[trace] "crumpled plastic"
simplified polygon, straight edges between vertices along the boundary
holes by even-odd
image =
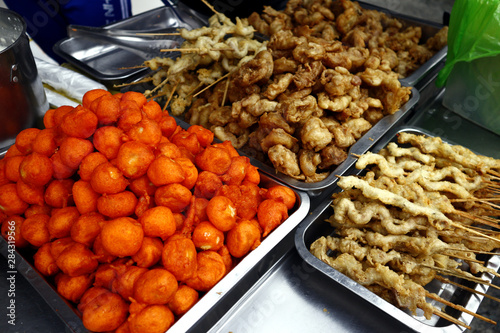
[[[95,89],[101,89],[108,90],[106,86],[100,83],[72,70],[46,61],[35,57],[35,62],[37,67],[38,73],[42,81],[46,87],[45,91],[50,105],[57,107],[64,105],[77,106],[75,105],[81,104],[83,96],[87,91]]]
[[[491,57],[500,54],[500,1],[496,0],[455,0],[450,16],[448,36],[448,48],[447,59],[444,67],[439,73],[435,84],[439,87],[444,86],[455,64],[462,61],[469,62],[473,60],[485,57]]]

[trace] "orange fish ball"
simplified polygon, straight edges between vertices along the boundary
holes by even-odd
[[[137,302],[149,304],[164,304],[168,303],[178,289],[178,284],[177,280],[173,274],[164,268],[154,268],[149,270],[139,277],[134,286],[134,292],[133,297]]]
[[[185,179],[180,183],[186,187],[186,188],[191,189],[194,187],[198,178],[198,170],[194,164],[190,159],[183,157],[181,157],[174,160],[180,165],[184,172]]]
[[[215,251],[208,250],[197,253],[197,270],[195,276],[187,280],[186,279],[186,284],[196,290],[203,292],[210,290],[214,285],[222,279],[226,272],[226,267],[224,262],[221,256]]]
[[[126,92],[121,95],[120,102],[133,101],[137,104],[138,107],[143,107],[147,102],[147,100],[143,93],[133,91],[129,91],[127,92]]]
[[[273,230],[277,227],[285,220],[288,218],[288,210],[286,206],[283,202],[272,199],[267,199],[260,203],[258,208],[257,215],[260,226],[263,228],[263,237],[265,237]]]
[[[250,159],[245,156],[238,156],[232,158],[230,166],[228,170],[221,176],[221,180],[226,184],[233,185],[240,185],[246,177],[247,171],[250,164]]]
[[[96,150],[100,152],[109,160],[115,159],[118,154],[119,149],[124,141],[125,135],[123,131],[119,128],[112,126],[104,126],[97,129],[94,134],[93,139],[93,143]]]
[[[45,188],[42,186],[35,186],[25,183],[20,179],[16,184],[17,193],[20,199],[29,204],[39,205],[43,205],[45,203],[44,198]]]
[[[110,253],[105,249],[102,243],[101,233],[95,238],[93,245],[92,243],[92,249],[95,254],[97,259],[99,263],[109,263],[117,259],[117,256]],[[101,228],[101,232],[102,232],[102,226]]]
[[[175,118],[171,116],[166,112],[165,112],[162,117],[159,121],[160,128],[163,136],[167,138],[169,138],[175,133],[178,128],[177,122],[176,122]]]
[[[275,200],[283,202],[289,210],[293,208],[295,204],[296,200],[296,197],[294,192],[291,188],[281,185],[276,185],[269,188],[268,189],[265,195],[266,199],[275,199]]]
[[[130,333],[140,333],[144,332],[153,333],[164,333],[171,327],[175,320],[174,315],[168,306],[160,304],[153,304],[145,307],[139,311],[130,315],[128,322],[128,329]]]
[[[134,125],[133,125],[131,129],[127,131],[127,135],[133,140],[141,142],[152,147],[156,147],[160,143],[162,136],[160,125],[156,121],[152,120],[147,117],[143,117],[141,121]]]
[[[126,269],[123,273],[119,274],[116,279],[112,283],[112,291],[120,294],[123,298],[127,300],[133,296],[134,290],[134,286],[137,281],[142,275],[148,271],[147,268],[130,265]]]
[[[112,331],[116,329],[126,321],[128,313],[128,304],[120,295],[108,291],[102,293],[91,301],[84,308],[82,312],[82,321],[84,325],[88,330],[96,332],[103,332]]]
[[[6,159],[4,158],[2,159],[0,159],[0,186],[6,184],[10,182],[6,175],[5,171],[6,169]]]
[[[191,200],[192,194],[190,190],[184,186],[180,184],[175,183],[159,187],[156,191],[154,196],[156,205],[159,206],[164,206],[170,208],[173,213],[181,212],[189,205]]]
[[[26,210],[24,213],[25,218],[38,214],[45,214],[50,215],[52,208],[47,205],[43,204],[45,205],[30,205]]]
[[[39,247],[33,257],[34,261],[34,266],[42,275],[47,276],[52,276],[56,274],[60,271],[59,267],[57,265],[56,261],[52,255],[51,250],[51,243],[46,243]]]
[[[82,104],[85,108],[89,109],[93,101],[99,98],[104,95],[109,95],[110,97],[111,93],[109,91],[102,89],[94,89],[89,91],[88,91],[83,95],[82,100]]]
[[[178,281],[184,281],[194,276],[197,269],[197,253],[196,248],[192,240],[180,235],[173,235],[164,244],[162,255],[162,263],[165,268],[173,274]]]
[[[206,212],[210,222],[218,229],[225,232],[233,228],[236,224],[236,208],[233,202],[228,198],[224,196],[214,196],[209,202],[206,209]]]
[[[62,120],[60,127],[63,133],[69,136],[85,139],[93,135],[93,134],[97,128],[98,123],[98,119],[95,113],[84,107],[79,105],[65,115]]]
[[[122,217],[108,221],[104,224],[101,231],[102,245],[105,250],[111,254],[120,257],[131,256],[137,253],[141,247],[144,235],[142,227],[135,219],[128,217]]]
[[[81,180],[90,181],[92,173],[97,166],[103,163],[108,162],[108,160],[105,155],[100,152],[93,152],[84,157],[79,166],[78,173]]]
[[[180,285],[177,291],[174,295],[172,299],[168,304],[168,306],[177,316],[181,316],[184,314],[196,304],[199,299],[199,293],[194,289],[186,285]]]
[[[136,196],[140,197],[145,195],[152,196],[155,192],[157,188],[149,179],[147,175],[145,175],[131,181],[129,187],[129,188]]]
[[[46,111],[43,117],[43,124],[46,129],[52,128],[55,127],[54,117],[55,109],[50,109]]]
[[[97,199],[97,208],[98,212],[105,216],[109,218],[115,218],[128,216],[132,215],[135,211],[136,206],[138,201],[137,197],[130,191],[124,191],[114,194],[104,194]]]
[[[0,186],[0,211],[4,213],[9,216],[14,215],[22,215],[29,206],[29,204],[22,200],[19,196],[17,191],[17,187],[15,183],[10,183]]]
[[[74,203],[80,214],[84,214],[98,211],[97,210],[97,201],[101,195],[93,190],[93,189],[89,181],[79,180],[73,184],[72,190],[72,194]]]
[[[138,198],[138,202],[135,209],[135,214],[137,218],[141,217],[147,210],[153,208],[154,206],[154,201],[149,195],[145,194],[146,195],[143,195]]]
[[[97,268],[99,264],[95,257],[94,253],[85,245],[80,243],[74,242],[63,250],[56,259],[57,264],[61,271],[70,276],[76,276],[93,273]]]
[[[227,245],[225,245],[221,247],[217,252],[221,257],[225,265],[226,269],[226,273],[228,273],[233,267],[233,258],[230,253],[227,247]]]
[[[70,167],[63,163],[61,159],[61,155],[60,151],[56,151],[51,157],[50,159],[52,164],[53,172],[53,178],[56,179],[64,179],[69,178],[73,176],[77,169],[75,168]]]
[[[195,157],[195,162],[196,166],[205,171],[209,171],[214,173],[220,175],[224,174],[229,168],[231,164],[231,156],[226,149],[213,146],[209,146],[200,153]]]
[[[48,222],[51,216],[44,214],[38,214],[25,219],[21,226],[21,232],[23,237],[31,244],[36,247],[39,247],[46,243],[50,242],[50,234],[48,228]]]
[[[99,125],[109,125],[115,123],[119,118],[121,114],[120,104],[120,100],[116,97],[110,94],[103,94],[103,95],[94,100],[88,108],[95,113],[96,117],[97,115]]]
[[[164,240],[173,235],[176,230],[176,226],[174,217],[172,212],[170,208],[162,206],[156,206],[146,211],[139,217],[138,222],[141,223],[145,236],[154,237],[158,237]]]
[[[7,158],[15,156],[25,155],[25,154],[18,150],[17,146],[14,144],[7,149],[7,150],[4,156],[4,158]]]
[[[15,140],[15,144],[17,148],[20,152],[24,154],[28,154],[32,152],[32,145],[37,135],[38,135],[41,130],[37,128],[27,128],[18,133]]]
[[[92,187],[95,192],[103,194],[105,193],[109,194],[113,194],[121,192],[126,189],[129,183],[120,170],[110,162],[106,162],[99,165],[95,168],[92,174],[91,178],[90,183]]]
[[[92,246],[95,239],[99,234],[101,230],[101,226],[105,221],[104,216],[96,212],[92,212],[80,215],[73,223],[70,230],[70,238],[76,242],[81,243],[89,247]]]
[[[163,112],[160,105],[156,102],[156,101],[152,100],[143,105],[142,107],[142,111],[151,119],[155,121],[160,121],[163,115]]]
[[[70,276],[65,274],[59,273],[55,278],[55,282],[58,293],[64,298],[74,303],[78,303],[82,296],[92,285],[93,280],[93,276],[88,274],[89,275]]]
[[[237,258],[240,258],[247,254],[249,251],[254,249],[260,244],[261,232],[260,227],[257,221],[253,220],[242,220],[237,223],[235,227],[230,230],[227,234],[227,242],[226,240],[227,247],[231,255]]]
[[[3,221],[1,225],[1,233],[2,237],[8,241],[13,242],[16,248],[23,248],[29,245],[29,243],[23,236],[21,231],[21,227],[25,219],[21,216],[17,215],[11,215],[13,216],[4,217]],[[2,220],[0,217],[0,221]]]
[[[163,248],[163,243],[160,238],[152,237],[144,237],[142,245],[140,249],[136,254],[131,257],[136,262],[137,266],[142,267],[148,268],[153,266],[157,264],[161,259]]]
[[[147,171],[147,175],[151,181],[156,186],[160,186],[168,184],[177,183],[181,183],[185,178],[184,170],[180,164],[176,162],[177,161],[171,158],[161,155],[151,162]]]
[[[224,242],[224,233],[218,229],[211,223],[207,221],[202,221],[197,225],[193,231],[192,238],[193,242],[198,249],[203,250],[212,250],[217,251],[223,246]]]
[[[70,112],[74,109],[74,107],[66,105],[58,107],[54,110],[53,119],[54,126],[51,127],[58,127],[62,122],[65,115]]]
[[[198,138],[196,134],[188,132],[189,131],[184,130],[177,133],[173,135],[170,139],[170,141],[180,147],[183,147],[187,149],[191,154],[195,155],[199,153],[202,149],[202,147],[198,140]]]
[[[56,239],[51,242],[51,253],[53,257],[57,260],[57,259],[62,252],[68,247],[75,243],[71,238],[72,237],[63,237],[65,238]]]
[[[51,160],[47,156],[34,152],[25,157],[19,166],[20,179],[26,183],[36,186],[43,186],[47,184],[52,178],[53,172],[52,164]]]
[[[42,129],[37,135],[32,145],[32,149],[33,151],[49,157],[53,155],[56,150],[58,146],[56,141],[57,135],[56,131],[52,127],[47,129]]]
[[[214,133],[208,129],[200,125],[191,125],[187,130],[188,133],[192,133],[196,135],[198,139],[198,141],[201,145],[204,148],[208,146],[213,142],[214,138]]]
[[[79,211],[73,206],[61,208],[54,211],[48,222],[47,227],[51,236],[51,239],[62,238],[70,236],[70,232],[73,224],[77,219],[80,215]]]
[[[116,158],[117,166],[127,178],[137,178],[145,175],[150,165],[155,158],[153,151],[150,147],[143,143],[135,141],[130,141],[122,144],[119,150]]]
[[[45,203],[52,207],[60,208],[72,205],[74,204],[73,196],[72,192],[72,188],[74,184],[74,180],[70,179],[56,180],[51,181],[48,185],[45,191],[44,197]]]
[[[76,170],[79,166],[81,162],[86,156],[94,151],[94,147],[91,141],[84,139],[73,137],[67,137],[63,139],[59,148],[60,157],[62,162],[69,167]]]
[[[245,177],[243,181],[243,184],[250,183],[257,185],[260,184],[261,178],[260,179],[260,174],[257,167],[250,164],[247,169],[247,171]]]
[[[156,156],[162,155],[172,159],[174,159],[178,158],[182,156],[182,154],[178,146],[173,143],[169,142],[165,142],[159,144],[156,150]]]
[[[240,155],[236,149],[232,144],[230,141],[227,140],[219,143],[213,143],[211,146],[225,149],[230,155],[231,159],[233,157],[241,156]]]
[[[7,157],[4,159],[5,163],[5,178],[10,181],[13,182],[17,182],[20,178],[20,174],[19,167],[24,159],[26,157],[23,155],[16,155],[18,156]]]
[[[120,103],[121,110],[121,114],[117,122],[117,127],[124,131],[129,131],[133,126],[141,121],[143,117],[142,111],[134,101],[129,101],[125,102]]]

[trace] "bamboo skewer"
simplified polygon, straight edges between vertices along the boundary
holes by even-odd
[[[136,33],[136,35],[143,36],[178,36],[182,34],[179,32],[175,32],[173,33]]]
[[[421,266],[432,269],[436,271],[441,273],[441,274],[453,276],[468,280],[474,282],[489,286],[490,287],[500,290],[500,287],[493,284],[480,278],[475,277],[473,276],[469,276],[452,270],[440,268],[433,266],[422,264],[420,264]]]
[[[212,5],[205,0],[202,0],[203,3],[216,14],[218,15],[221,14],[217,11],[215,9]]]
[[[231,48],[223,48],[219,49],[213,48],[214,49],[192,48],[173,48],[169,49],[161,49],[160,52],[178,52],[195,53],[199,53],[203,51],[235,51]]]
[[[490,319],[469,310],[461,306],[448,301],[433,293],[426,292],[426,297],[430,298],[444,304],[444,305],[449,306],[453,308],[473,316],[484,321],[494,325],[496,325],[496,322]]]
[[[489,221],[485,219],[478,217],[469,213],[457,210],[454,213],[463,217],[469,218],[470,219],[478,223],[484,224],[493,227],[498,228],[499,226],[499,224],[494,222]],[[500,240],[495,240],[498,241]]]
[[[230,80],[228,79],[227,78],[226,82],[223,98],[221,103],[221,107],[223,107],[225,104],[225,102],[229,86],[229,84]]]
[[[198,96],[200,94],[211,87],[212,86],[216,84],[229,76],[232,73],[226,73],[226,74],[215,81],[211,84],[207,86],[192,96],[194,97]]]
[[[457,325],[462,326],[468,329],[472,328],[468,325],[449,315],[435,308],[433,312],[433,314],[434,314]]]
[[[152,77],[148,77],[141,80],[133,82],[128,83],[116,84],[112,87],[119,88],[123,87],[144,83],[152,81],[153,79]]]
[[[493,300],[500,303],[500,299],[485,293],[478,291],[474,289],[450,280],[444,277],[437,275],[434,277],[441,282],[451,284],[456,286],[462,289],[485,297]]]
[[[171,93],[165,104],[163,108],[163,111],[165,111],[168,105],[173,97],[174,94],[177,88],[179,83],[176,83],[176,84],[173,88]]]

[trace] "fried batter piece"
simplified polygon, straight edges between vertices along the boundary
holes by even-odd
[[[500,247],[497,222],[492,220],[489,216],[498,216],[498,207],[487,202],[488,198],[495,197],[495,193],[488,187],[492,180],[488,173],[500,170],[499,160],[475,154],[462,146],[446,144],[441,139],[404,132],[398,134],[398,143],[392,142],[378,153],[366,153],[358,157],[356,168],[367,172],[360,176],[343,176],[337,183],[343,191],[332,194],[333,214],[325,220],[335,229],[332,234],[319,237],[310,247],[311,253],[318,258],[398,307],[407,309],[415,315],[418,308],[422,310],[427,320],[438,311],[426,298],[430,293],[423,288],[438,275],[450,275],[482,284],[479,274],[486,272],[497,275],[496,271],[476,259],[476,251],[492,251]],[[411,145],[404,147],[398,144]]]

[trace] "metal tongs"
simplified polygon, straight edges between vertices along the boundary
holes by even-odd
[[[131,30],[113,29],[98,27],[93,27],[77,25],[68,25],[67,32],[69,37],[81,37],[93,40],[102,44],[112,44],[136,54],[145,59],[151,59],[157,56],[169,56],[171,55],[161,51],[164,49],[174,49],[180,47],[184,39],[174,33],[178,32],[178,28],[167,28],[160,31],[142,30]]]

